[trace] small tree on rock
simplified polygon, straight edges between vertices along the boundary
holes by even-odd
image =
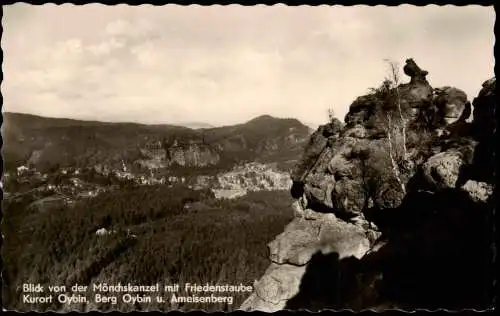
[[[383,129],[387,139],[387,153],[389,157],[392,168],[392,172],[400,187],[403,193],[406,193],[404,176],[411,168],[411,160],[410,162],[407,146],[407,124],[408,120],[406,117],[401,100],[399,65],[395,62],[387,60],[389,67],[389,77],[386,78],[380,87],[374,89],[370,89],[379,101],[381,106],[380,111],[380,117],[378,121]]]

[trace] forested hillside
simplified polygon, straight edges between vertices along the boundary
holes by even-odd
[[[111,284],[132,282],[136,284],[171,283],[181,283],[241,284],[252,286],[254,281],[262,274],[269,263],[267,256],[267,242],[282,229],[292,217],[289,207],[291,200],[287,192],[255,192],[235,200],[216,200],[209,191],[193,191],[183,187],[132,187],[119,191],[105,193],[93,199],[82,202],[71,208],[57,208],[42,213],[25,208],[30,201],[20,201],[10,204],[4,204],[4,219],[1,223],[5,241],[2,248],[3,268],[3,303],[9,309],[32,310],[35,306],[22,303],[20,290],[23,283],[39,283],[43,285],[67,285],[105,282]],[[114,306],[107,304],[77,304],[72,307],[81,310],[96,308],[106,310],[110,308],[124,310],[140,309],[145,310],[167,310],[173,308],[170,304],[145,304],[137,306],[120,303]],[[236,309],[250,293],[235,295],[233,304],[182,304],[173,307],[183,309],[230,310]],[[56,303],[35,305],[38,310],[61,310],[69,307]],[[99,235],[98,230],[108,232]]]
[[[309,134],[309,128],[294,119],[280,119],[267,116],[261,116],[244,124],[206,129],[193,129],[170,125],[149,125],[130,123],[112,123],[52,118],[16,113],[3,113],[2,135],[4,144],[2,149],[6,169],[11,170],[21,165],[29,164],[43,171],[53,166],[82,168],[99,164],[112,168],[121,167],[122,161],[129,166],[139,165],[145,160],[152,159],[151,155],[165,165],[174,169],[209,168],[218,170],[231,168],[235,164],[242,161],[278,162],[290,166],[300,153]],[[151,153],[150,146],[155,146],[156,152]]]

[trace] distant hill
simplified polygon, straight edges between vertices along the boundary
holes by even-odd
[[[210,124],[202,122],[181,122],[183,123],[178,123],[173,125],[185,127],[193,129],[212,128],[214,128],[214,126]]]
[[[197,129],[171,125],[149,125],[133,123],[115,123],[43,117],[34,115],[5,112],[3,116],[2,132],[4,165],[8,170],[23,164],[30,164],[41,169],[57,166],[69,166],[84,167],[98,164],[113,167],[121,166],[122,160],[128,165],[136,165],[140,162],[158,161],[171,168],[229,168],[240,162],[257,161],[268,163],[275,162],[283,166],[290,166],[299,158],[309,134],[309,128],[295,119],[281,119],[268,116],[260,116],[245,123],[231,126]]]
[[[318,128],[321,124],[309,122],[304,122],[304,125],[308,126],[312,131],[313,132],[318,129]]]

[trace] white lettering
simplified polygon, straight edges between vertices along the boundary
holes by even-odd
[[[117,304],[117,298],[114,296],[105,296],[100,294],[96,294],[95,296],[95,300],[93,300],[97,303],[106,303]]]
[[[87,303],[87,299],[85,296],[79,295],[74,295],[69,296],[65,294],[59,294],[57,298],[60,303],[70,304],[83,303]]]
[[[122,297],[123,302],[128,303],[134,304],[137,303],[150,303],[151,301],[151,297],[145,295],[143,296],[137,295],[133,295],[126,293],[128,294],[124,294]]]
[[[66,292],[66,287],[64,286],[54,285],[56,286],[51,286],[49,285],[48,287],[50,292]]]
[[[52,295],[46,296],[31,296],[30,294],[26,294],[24,295],[23,296],[23,303],[36,304],[52,303]]]

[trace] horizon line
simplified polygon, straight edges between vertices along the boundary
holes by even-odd
[[[6,114],[12,114],[33,116],[42,118],[51,119],[58,119],[75,121],[88,122],[104,123],[115,124],[129,124],[149,126],[169,126],[182,127],[192,129],[207,129],[216,128],[239,125],[245,124],[255,119],[267,116],[273,119],[282,120],[296,120],[301,123],[301,124],[310,128],[319,126],[326,123],[326,119],[323,123],[306,122],[294,117],[279,117],[272,115],[266,113],[254,116],[250,118],[243,122],[237,122],[230,124],[214,124],[206,122],[200,121],[189,121],[174,123],[154,123],[127,121],[115,121],[101,120],[90,118],[76,118],[72,117],[52,116],[41,115],[32,113],[23,112],[5,111],[2,108],[2,117]],[[189,124],[205,124],[211,127],[202,127],[196,128],[185,126]]]

